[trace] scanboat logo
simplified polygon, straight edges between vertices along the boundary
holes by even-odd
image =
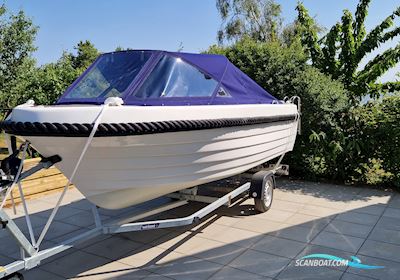
[[[357,257],[351,255],[351,260],[347,260],[333,255],[325,254],[310,254],[312,255],[307,255],[301,258],[296,260],[295,266],[313,266],[311,267],[320,266],[331,266],[335,267],[340,266],[347,266],[362,269],[377,269],[384,268],[384,266],[377,266],[362,264],[361,260]]]

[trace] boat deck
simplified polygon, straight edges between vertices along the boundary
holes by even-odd
[[[96,238],[45,261],[40,267],[24,273],[25,279],[162,279],[295,279],[312,277],[330,279],[396,279],[400,272],[400,195],[371,189],[283,180],[278,180],[272,210],[262,214],[255,214],[252,200],[241,199],[231,208],[222,207],[194,227],[127,233]],[[76,189],[70,189],[43,246],[49,246],[94,226],[90,205]],[[366,270],[352,268],[296,267],[295,260],[311,253],[333,254],[347,259],[356,254],[365,264],[386,266],[382,269]],[[27,202],[33,222],[40,229],[46,221],[51,209],[58,198],[58,194],[51,194]],[[0,230],[0,265],[9,263],[13,257],[18,257],[19,250],[7,232]],[[163,214],[161,218],[184,216],[205,205],[198,203],[191,203]],[[117,211],[100,210],[103,220],[110,219],[133,210],[131,208]],[[159,199],[135,207],[145,209],[162,203],[165,199]],[[17,224],[24,224],[23,211],[21,204],[17,208]]]

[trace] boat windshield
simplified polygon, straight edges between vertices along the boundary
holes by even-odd
[[[119,52],[104,54],[100,57],[93,66],[69,91],[64,97],[67,99],[83,99],[96,98],[121,97],[124,92],[135,78],[151,56],[151,52],[147,51],[131,51],[127,52]]]
[[[205,73],[182,60],[181,58],[168,55],[164,55],[159,61],[151,73],[142,85],[133,95],[137,98],[145,99],[146,98],[159,98],[182,97],[210,97],[216,89],[218,82]]]

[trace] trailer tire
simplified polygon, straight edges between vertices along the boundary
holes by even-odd
[[[254,199],[255,207],[256,210],[262,213],[267,212],[271,207],[273,199],[274,181],[273,176],[269,176],[264,182],[261,193],[261,198],[256,198]]]

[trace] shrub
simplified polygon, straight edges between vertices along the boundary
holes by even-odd
[[[395,186],[400,187],[400,95],[395,96],[389,96],[377,101],[371,101],[364,105],[357,108],[352,111],[353,117],[356,121],[359,132],[356,139],[359,143],[360,151],[359,164],[354,170],[353,180],[370,184],[387,183]]]

